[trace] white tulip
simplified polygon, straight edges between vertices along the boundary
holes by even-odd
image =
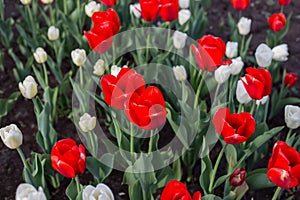
[[[250,102],[252,100],[245,88],[244,85],[240,79],[237,84],[236,95],[237,99],[240,104],[246,104]]]
[[[239,32],[241,35],[245,35],[249,34],[250,30],[251,30],[251,26],[252,20],[244,17],[242,17],[239,21],[237,25],[238,27]]]
[[[20,1],[23,5],[27,5],[31,3],[31,0],[20,0]]]
[[[226,65],[223,65],[221,66],[215,70],[215,74],[214,74],[216,81],[220,84],[221,84],[227,81],[229,78],[231,74],[231,70],[230,66]]]
[[[285,121],[287,125],[288,128],[293,129],[297,129],[300,125],[300,107],[298,106],[287,105],[285,108]]]
[[[259,104],[264,105],[269,99],[269,95],[266,96],[265,96],[260,100],[256,100],[256,105],[261,105]]]
[[[31,99],[36,96],[37,92],[38,92],[37,87],[38,86],[35,80],[32,76],[27,76],[24,81],[19,83],[19,89],[21,93],[25,98],[30,99]]]
[[[228,58],[232,58],[237,57],[238,53],[238,42],[234,42],[228,41],[226,44],[226,55]]]
[[[175,76],[176,80],[181,81],[183,81],[187,79],[187,75],[186,70],[184,67],[185,66],[179,65],[181,66],[177,66],[173,67],[173,72]]]
[[[185,9],[189,8],[190,4],[190,0],[179,0],[179,7],[183,9]]]
[[[93,74],[97,75],[98,76],[102,76],[104,74],[105,70],[104,61],[101,59],[99,59],[95,64],[93,68],[94,68]]]
[[[231,74],[234,75],[238,75],[241,71],[244,66],[244,62],[243,62],[241,57],[236,57],[238,58],[232,59],[232,64],[230,66],[231,70]]]
[[[89,185],[85,188],[83,190],[82,195],[82,199],[85,200],[114,200],[114,198],[113,194],[111,190],[107,185],[101,183],[96,186],[96,187]]]
[[[90,117],[92,116],[87,113],[84,113],[80,118],[79,122],[79,126],[82,131],[84,132],[88,132],[93,130],[96,126],[96,117]]]
[[[114,64],[111,68],[111,75],[115,76],[116,77],[117,77],[122,68],[115,65]]]
[[[77,50],[73,50],[71,53],[72,60],[75,65],[79,67],[81,67],[85,63],[87,58],[86,57],[86,51],[83,49],[75,49]]]
[[[11,149],[15,149],[22,145],[23,137],[22,133],[18,127],[14,124],[12,124],[10,125],[0,129],[0,135],[3,142],[7,147]]]
[[[38,190],[33,186],[27,183],[23,183],[19,185],[16,192],[16,200],[45,200],[47,199],[44,192],[43,191],[42,187],[39,187]]]
[[[48,39],[52,41],[57,40],[59,37],[60,33],[59,29],[54,26],[50,26],[48,30],[47,36],[48,34]]]
[[[97,1],[93,1],[89,2],[86,6],[85,4],[85,12],[88,17],[92,17],[93,13],[96,12],[100,11],[101,4],[96,2]]]
[[[41,0],[41,3],[46,4],[50,4],[54,1],[52,0]]]
[[[287,61],[288,59],[289,54],[288,51],[288,45],[286,44],[283,44],[279,45],[273,48],[272,51],[274,53],[273,58],[273,60],[281,62]]]
[[[266,44],[262,43],[257,48],[255,53],[255,57],[258,65],[261,67],[266,67],[270,66],[272,61],[273,55],[274,53],[272,51]]]
[[[183,33],[179,31],[175,31],[173,35],[173,45],[174,45],[176,49],[180,49],[184,48],[184,47],[186,44],[187,37],[188,37],[186,33]]]
[[[179,24],[182,25],[184,24],[190,19],[191,15],[191,11],[187,9],[183,9],[179,11],[178,16]]]
[[[47,60],[47,54],[45,50],[43,48],[39,47],[40,48],[37,48],[33,55],[34,55],[35,60],[36,62],[42,64],[40,63],[45,63]]]
[[[141,12],[140,14],[141,7],[139,3],[134,3],[136,4],[131,4],[130,7],[130,13],[134,15],[136,18],[140,18],[141,16]]]

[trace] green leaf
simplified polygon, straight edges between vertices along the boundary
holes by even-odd
[[[211,161],[208,155],[201,160],[201,174],[199,179],[201,188],[202,188],[205,194],[208,194],[209,184],[211,180],[210,180],[213,168]]]
[[[12,93],[7,99],[0,99],[0,123],[4,117],[12,110],[20,95],[20,92],[14,92],[16,93]]]
[[[96,182],[104,182],[104,180],[108,177],[111,172],[113,168],[113,164],[114,156],[110,154],[104,154],[100,159],[100,161],[97,159],[93,157],[87,157],[86,162],[86,167],[90,173],[92,173],[94,178],[98,181]],[[102,163],[107,163],[110,165],[108,166]]]
[[[138,180],[137,180],[132,184],[130,184],[128,190],[130,199],[133,200],[146,200],[144,199],[143,198],[143,194],[142,196],[143,192],[142,189]]]
[[[201,200],[223,200],[221,198],[215,195],[211,194],[207,195],[206,195],[201,198]]]
[[[268,169],[266,168],[260,168],[262,169],[257,169],[252,171],[249,173],[248,174],[246,178],[246,181],[251,191],[252,190],[256,190],[268,188],[276,186],[269,180],[269,179],[266,174],[267,174]]]
[[[66,194],[69,199],[72,200],[76,200],[78,193],[75,179],[72,179],[69,185],[66,190]]]

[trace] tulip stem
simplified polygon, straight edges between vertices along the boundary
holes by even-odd
[[[255,110],[256,104],[256,100],[253,100],[253,102],[250,112],[253,117],[253,114]]]
[[[286,143],[288,141],[292,133],[292,129],[289,129],[289,131],[286,138]]]
[[[228,144],[226,143],[222,148],[222,150],[221,150],[214,166],[214,168],[210,179],[209,190],[208,190],[210,194],[213,192],[213,187],[215,178],[217,171],[218,168],[220,163],[221,159],[222,158]]]
[[[276,200],[278,197],[281,190],[280,186],[279,188],[278,186],[277,189],[274,194],[272,198],[272,200]]]
[[[281,6],[280,13],[283,13],[284,11],[284,6]]]
[[[130,152],[133,157],[134,151],[134,136],[133,132],[134,128],[132,123],[130,123]]]
[[[148,154],[149,155],[150,155],[152,151],[153,141],[154,132],[156,131],[152,130],[151,131],[149,141]]]
[[[79,194],[81,190],[80,182],[78,174],[75,178],[76,185],[78,193]]]
[[[244,36],[243,34],[242,39],[241,45],[240,54],[244,60],[244,55],[245,41],[245,34]]]
[[[64,13],[66,17],[67,15],[67,1],[66,0],[62,1],[64,2],[63,5]]]
[[[216,90],[215,89],[214,103],[216,102],[220,88],[221,84],[218,83]]]
[[[45,82],[46,86],[50,86],[48,84],[48,78],[47,69],[45,63],[44,62],[42,63],[44,74]]]
[[[26,159],[23,152],[19,146],[17,149],[17,150],[20,156],[24,166],[26,168],[29,170],[30,170],[30,168],[27,162],[26,163]]]
[[[197,89],[195,97],[194,106],[195,109],[198,104],[199,99],[200,97],[200,93],[204,83],[205,79],[207,75],[207,74],[204,70],[203,73],[202,72],[202,71],[199,72],[199,76],[202,74],[202,77],[198,88]],[[197,82],[196,83],[197,85]]]

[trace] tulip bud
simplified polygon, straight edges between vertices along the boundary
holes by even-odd
[[[45,63],[47,60],[47,54],[45,50],[43,48],[39,47],[40,48],[37,48],[33,55],[34,55],[35,60],[36,62],[42,64],[40,63]]]
[[[85,188],[83,190],[82,194],[82,198],[83,200],[94,199],[113,200],[114,200],[114,196],[111,190],[107,185],[101,183],[94,187],[90,185],[89,185]]]
[[[241,80],[239,80],[237,84],[236,95],[237,99],[240,104],[246,104],[250,102],[252,100],[245,88]]]
[[[190,0],[179,0],[179,7],[183,9],[185,9],[189,8],[190,4]]]
[[[256,50],[255,55],[256,60],[258,65],[261,67],[266,67],[270,66],[272,61],[273,55],[274,54],[270,48],[265,44],[263,44],[263,43],[259,45]]]
[[[185,33],[183,33],[179,31],[175,31],[173,35],[173,45],[174,45],[176,49],[180,49],[184,48],[185,44],[186,46],[187,34]]]
[[[39,0],[42,2],[40,3],[46,4],[50,4],[54,1],[52,0]]]
[[[201,200],[202,196],[202,194],[198,191],[194,193],[193,196],[193,200]]]
[[[284,85],[290,88],[293,87],[298,80],[298,78],[296,74],[294,73],[287,73],[284,79]]]
[[[31,0],[20,0],[20,1],[23,5],[27,5],[31,3]]]
[[[244,168],[239,168],[235,170],[231,175],[229,180],[231,185],[235,187],[242,185],[244,183],[246,176],[246,172]]]
[[[116,77],[117,77],[122,68],[115,65],[114,64],[111,68],[111,75],[115,76]]]
[[[224,65],[220,66],[217,70],[216,68],[215,74],[215,78],[219,85],[220,84],[221,84],[225,82],[229,79],[231,72],[231,68],[227,65]]]
[[[261,105],[259,104],[264,105],[269,99],[269,95],[266,96],[265,96],[260,100],[256,100],[256,105]]]
[[[98,75],[96,76],[100,76],[104,74],[105,70],[104,61],[101,59],[99,59],[95,64],[93,68],[94,68],[93,74]]]
[[[30,99],[31,99],[36,96],[37,92],[38,92],[37,90],[37,86],[38,86],[36,82],[32,76],[27,76],[24,81],[19,83],[19,89],[21,93],[25,98]]]
[[[279,45],[273,48],[272,51],[274,55],[273,56],[273,60],[281,62],[287,61],[288,59],[289,54],[288,51],[288,45],[286,44],[283,44]]]
[[[136,4],[131,4],[130,7],[130,13],[134,15],[136,18],[140,18],[141,16],[141,12],[140,14],[141,7],[139,3],[134,3]]]
[[[234,42],[228,41],[226,44],[226,55],[228,58],[232,58],[237,57],[238,51],[238,42]]]
[[[33,186],[27,183],[22,183],[17,187],[16,194],[16,200],[45,200],[47,199],[44,192],[43,191],[42,187],[39,187],[38,190]]]
[[[185,69],[184,66],[180,65],[181,66],[177,66],[173,67],[173,72],[175,76],[176,80],[181,81],[183,81],[187,79],[187,74]]]
[[[94,1],[89,2],[86,6],[85,4],[85,12],[88,17],[92,17],[93,13],[96,12],[100,11],[101,4]]]
[[[80,67],[85,63],[87,58],[86,57],[86,51],[83,49],[75,49],[77,50],[73,50],[71,53],[72,60],[75,65],[79,67]]]
[[[239,21],[237,25],[238,27],[239,33],[242,35],[248,35],[249,33],[251,28],[251,24],[252,20],[244,17],[242,17]]]
[[[54,26],[50,26],[48,30],[48,39],[52,41],[57,40],[59,37],[60,32],[59,29]]]
[[[241,71],[244,65],[244,62],[243,62],[241,57],[239,57],[231,60],[232,62],[232,64],[230,66],[231,70],[231,74],[234,75],[238,75]]]
[[[88,132],[93,130],[96,126],[96,117],[91,117],[88,113],[84,113],[84,115],[80,117],[79,125],[80,129],[84,132]]]
[[[186,9],[183,9],[179,11],[178,16],[178,20],[180,25],[182,25],[186,23],[190,18],[191,17],[191,13],[190,10]]]
[[[288,105],[285,108],[285,121],[287,125],[288,128],[293,129],[297,129],[300,125],[300,107],[296,106]]]
[[[12,124],[10,125],[0,129],[0,135],[3,142],[8,148],[12,149],[16,149],[21,145],[22,145],[23,136],[21,131],[20,130],[15,124]]]

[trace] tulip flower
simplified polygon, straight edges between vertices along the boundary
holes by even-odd
[[[188,9],[183,9],[179,11],[178,16],[178,20],[180,25],[182,25],[186,23],[191,17],[191,11]]]
[[[82,195],[82,199],[85,200],[93,199],[98,200],[102,199],[105,200],[114,200],[114,197],[112,192],[110,188],[106,185],[102,183],[101,183],[96,186],[96,187],[89,185],[85,188],[83,190]]]
[[[24,5],[29,5],[31,2],[31,0],[20,0],[20,2]]]
[[[176,180],[173,180],[169,182],[168,183],[163,190],[161,195],[160,200],[175,200],[179,199],[186,200],[200,200],[202,196],[200,192],[198,191],[194,193],[193,198],[192,198],[187,189],[186,185]]]
[[[47,54],[45,50],[43,48],[39,47],[40,48],[37,48],[33,55],[34,55],[35,60],[36,62],[42,64],[40,63],[45,63],[47,60]]]
[[[181,66],[177,66],[173,67],[173,72],[175,76],[176,80],[181,81],[183,81],[187,79],[187,74],[185,69],[184,66],[180,65]]]
[[[300,178],[299,174],[300,168],[300,154],[295,148],[288,146],[285,142],[279,141],[277,141],[273,148],[272,155],[269,161],[268,166],[268,170],[267,175],[270,180],[276,185],[282,188],[291,188],[300,185]]]
[[[174,45],[176,49],[183,49],[185,47],[187,38],[188,37],[186,33],[183,33],[179,31],[175,31],[173,35],[173,45]]]
[[[246,170],[243,168],[237,168],[230,176],[229,181],[231,185],[235,187],[239,186],[243,184],[246,178]]]
[[[104,62],[102,59],[98,59],[93,68],[94,69],[93,74],[98,75],[96,76],[101,76],[105,73],[105,69]]]
[[[71,54],[72,60],[75,65],[79,67],[83,66],[86,61],[87,57],[86,56],[86,51],[83,49],[76,49],[72,51]]]
[[[243,84],[241,80],[239,80],[237,84],[236,95],[236,97],[239,103],[241,104],[245,104],[249,103],[252,99],[249,95]]]
[[[141,11],[140,13],[141,7],[139,3],[134,3],[136,4],[131,4],[130,7],[130,13],[133,14],[136,18],[140,18],[141,16]]]
[[[179,0],[179,6],[181,9],[185,9],[189,8],[190,4],[190,0]]]
[[[240,18],[240,19],[237,25],[238,27],[239,33],[242,35],[248,35],[251,29],[251,25],[252,21],[253,20],[244,17]]]
[[[111,68],[111,75],[115,76],[116,77],[117,77],[122,68],[117,66],[118,65],[113,65]]]
[[[47,33],[48,37],[48,38],[50,41],[54,41],[58,39],[60,34],[60,33],[59,29],[54,26],[50,26]]]
[[[232,58],[237,57],[238,53],[238,42],[234,42],[228,41],[226,44],[226,55],[228,58]]]
[[[272,78],[270,72],[263,68],[258,69],[250,67],[246,69],[247,74],[243,77],[241,79],[248,93],[251,98],[256,100],[260,100],[265,96],[271,94],[272,86]]]
[[[275,32],[277,32],[281,31],[284,27],[286,23],[286,18],[284,14],[282,13],[277,13],[275,14],[274,14],[269,17],[268,18],[268,22],[271,29],[272,30]]]
[[[53,169],[57,171],[64,176],[68,178],[75,178],[76,174],[81,174],[84,172],[86,165],[86,158],[85,149],[83,145],[76,146],[76,142],[74,140],[70,139],[64,139],[57,142],[56,142],[52,149],[51,154],[51,160]]]
[[[22,145],[23,137],[22,133],[18,127],[14,124],[12,124],[10,125],[0,129],[0,135],[3,142],[8,148],[12,149],[16,149],[20,146]]]
[[[246,112],[243,112],[239,114],[231,114],[229,109],[227,108],[220,108],[215,114],[213,119],[213,123],[217,133],[223,136],[225,142],[229,144],[239,144],[245,142],[248,138],[252,136],[255,130],[256,124],[255,120],[250,113]]]
[[[243,62],[241,57],[237,57],[237,58],[231,60],[232,62],[232,64],[230,66],[231,70],[231,74],[234,75],[238,75],[241,71],[244,66],[244,62]]]
[[[278,0],[278,3],[282,6],[283,6],[287,5],[291,3],[291,0]]]
[[[99,1],[107,6],[114,6],[117,2],[117,0],[99,0]]]
[[[93,130],[96,126],[96,117],[91,117],[88,113],[84,113],[80,118],[79,122],[79,126],[82,131],[84,132],[88,132]]]
[[[231,70],[233,70],[227,65],[223,65],[221,66],[217,69],[215,71],[215,78],[218,83],[218,84],[222,84],[228,80],[231,74]]]
[[[238,10],[242,10],[246,9],[249,5],[250,4],[250,0],[231,0],[231,3],[234,8],[234,9]]]
[[[42,2],[40,3],[46,4],[50,4],[54,1],[52,0],[39,0]]]
[[[273,55],[273,60],[281,62],[287,61],[288,59],[288,54],[289,56],[288,49],[288,45],[286,44],[282,44],[277,46],[272,49]]]
[[[40,188],[39,186],[38,190],[33,186],[27,183],[23,183],[21,184],[17,187],[15,199],[18,200],[47,200],[46,196],[41,186]]]
[[[285,121],[287,125],[288,128],[293,129],[298,129],[296,128],[300,127],[300,107],[291,105],[287,105],[286,107],[285,105]]]
[[[284,85],[289,88],[292,88],[298,80],[298,76],[294,73],[287,73],[284,79]]]
[[[256,105],[264,105],[269,99],[269,95],[266,96],[265,96],[260,100],[256,100]]]
[[[38,86],[36,82],[32,76],[27,76],[24,81],[19,83],[19,89],[21,93],[25,98],[30,99],[31,99],[36,96],[38,91],[37,90],[37,86]]]
[[[86,6],[85,4],[85,12],[88,17],[93,17],[91,16],[95,13],[93,12],[99,12],[100,10],[101,4],[96,2],[97,1],[93,1],[89,2]]]
[[[269,67],[271,65],[273,56],[274,54],[270,48],[265,44],[261,43],[257,48],[255,53],[255,57],[258,65],[261,67]]]

